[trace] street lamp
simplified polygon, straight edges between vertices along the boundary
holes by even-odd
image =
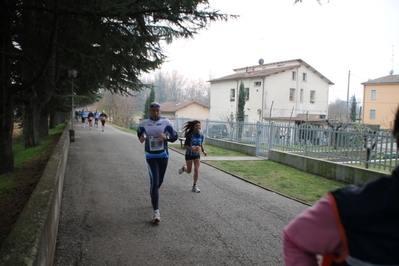
[[[72,87],[71,94],[71,126],[69,132],[70,138],[70,142],[74,142],[75,141],[74,126],[74,94],[74,84],[73,79],[76,78],[77,74],[77,71],[74,69],[72,69],[68,71],[68,75],[71,80]]]

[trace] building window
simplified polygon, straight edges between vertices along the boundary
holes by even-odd
[[[307,73],[303,73],[303,81],[307,81]]]
[[[295,89],[294,88],[290,88],[289,101],[292,102],[295,100]]]
[[[310,103],[315,103],[315,92],[316,91],[312,90],[310,92]]]
[[[235,101],[235,89],[234,88],[230,90],[230,101]]]
[[[374,109],[370,109],[370,119],[375,119],[376,117],[376,110]]]
[[[371,100],[376,100],[377,98],[377,90],[371,90]]]
[[[292,80],[296,80],[296,71],[292,71]]]
[[[254,82],[254,86],[257,87],[261,86],[261,82],[259,80],[258,82]]]
[[[249,99],[249,88],[245,88],[246,100],[247,102]]]
[[[300,102],[303,103],[303,89],[301,89],[300,92]]]

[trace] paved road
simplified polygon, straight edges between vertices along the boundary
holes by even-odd
[[[283,265],[281,238],[282,228],[296,215],[307,207],[299,203],[246,182],[205,164],[201,164],[199,184],[202,193],[191,193],[192,177],[187,174],[178,175],[177,170],[184,162],[184,156],[171,150],[166,180],[160,191],[160,209],[163,221],[156,226],[150,222],[153,214],[149,195],[149,179],[143,149],[136,136],[126,133],[107,125],[104,133],[99,129],[89,130],[77,124],[75,128],[76,141],[71,143],[67,166],[54,264],[56,266],[147,265]]]

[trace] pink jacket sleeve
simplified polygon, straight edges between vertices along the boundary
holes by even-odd
[[[299,215],[286,226],[283,231],[283,240],[284,258],[286,266],[309,266],[318,265],[317,259],[316,255],[322,255],[330,253],[333,253],[339,256],[345,253],[345,248],[341,238],[340,231],[334,216],[333,206],[329,197],[325,196],[314,205]]]

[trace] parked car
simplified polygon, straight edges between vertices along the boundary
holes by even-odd
[[[228,135],[228,130],[226,125],[224,124],[213,124],[208,127],[205,132],[209,137],[220,138],[227,137]]]

